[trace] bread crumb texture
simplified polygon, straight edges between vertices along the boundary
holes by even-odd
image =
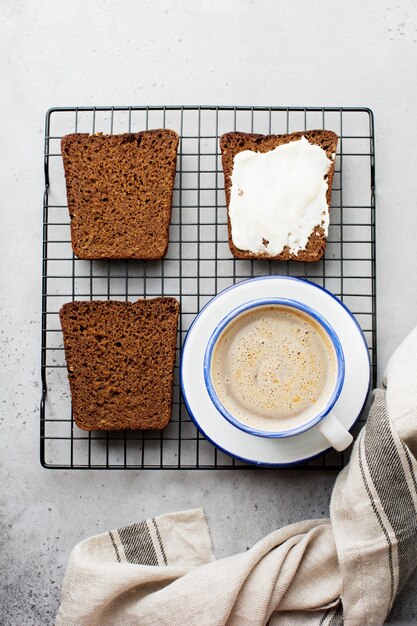
[[[326,197],[328,206],[330,210],[332,184],[334,173],[334,156],[336,152],[338,137],[334,132],[326,130],[313,130],[282,135],[264,135],[239,132],[232,132],[221,135],[220,144],[225,183],[225,188],[227,208],[229,207],[232,183],[231,178],[233,170],[233,159],[240,151],[251,150],[255,152],[267,152],[281,145],[300,139],[304,136],[311,144],[321,146],[332,163],[327,174],[328,187]],[[238,249],[233,243],[230,218],[228,212],[228,229],[229,247],[234,257],[240,259],[294,260],[311,262],[320,260],[323,256],[326,244],[326,237],[322,227],[318,224],[312,232],[305,248],[296,254],[292,254],[287,245],[280,254],[273,256],[267,253],[255,253]]]
[[[60,314],[75,422],[80,429],[87,430],[162,429],[167,425],[171,417],[172,397],[179,305],[176,299],[168,297],[136,301],[138,302],[105,301],[71,302],[63,305]]]
[[[74,252],[80,259],[124,259],[128,258],[145,259],[161,259],[167,252],[178,144],[179,138],[177,133],[167,128],[133,133],[109,135],[70,134],[62,138],[61,145],[66,182],[68,206],[71,222],[71,239]]]

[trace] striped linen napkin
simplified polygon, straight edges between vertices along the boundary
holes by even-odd
[[[417,556],[417,328],[398,349],[389,362],[385,389],[374,391],[374,400],[367,423],[355,443],[349,465],[339,474],[332,494],[329,519],[303,521],[273,532],[244,553],[215,561],[207,526],[201,509],[165,515],[87,539],[76,546],[71,554],[62,590],[61,604],[56,619],[56,626],[264,626],[302,626],[382,625],[397,596],[415,567]]]

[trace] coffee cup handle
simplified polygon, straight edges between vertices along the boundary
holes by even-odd
[[[330,412],[316,427],[323,437],[330,443],[332,447],[338,451],[343,451],[352,443],[353,437],[346,428],[342,425],[333,412]]]

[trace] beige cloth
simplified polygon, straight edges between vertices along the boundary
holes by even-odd
[[[377,390],[367,424],[355,442],[350,463],[339,475],[332,494],[329,519],[300,522],[273,532],[244,553],[215,561],[206,523],[201,509],[165,515],[87,539],[76,546],[71,555],[63,586],[61,603],[55,626],[247,626],[297,626],[377,625],[383,623],[397,595],[415,567],[417,552],[417,465],[414,455],[417,445],[417,328],[399,348],[390,361],[387,373],[387,391]]]

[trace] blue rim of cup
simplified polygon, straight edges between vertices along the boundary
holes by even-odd
[[[294,436],[310,430],[325,418],[330,412],[340,396],[343,386],[345,375],[345,361],[342,347],[339,339],[333,328],[323,316],[310,307],[298,301],[286,298],[272,297],[268,298],[251,300],[234,309],[224,317],[216,327],[211,335],[205,350],[203,367],[205,385],[210,398],[219,413],[234,426],[251,435],[268,438],[282,438]],[[270,305],[279,305],[300,310],[313,318],[325,331],[335,350],[337,362],[337,376],[333,392],[324,408],[319,413],[306,423],[294,428],[281,431],[268,431],[254,428],[236,419],[226,408],[220,400],[214,388],[211,378],[211,364],[213,349],[218,339],[229,323],[238,316],[253,308],[265,307]]]

